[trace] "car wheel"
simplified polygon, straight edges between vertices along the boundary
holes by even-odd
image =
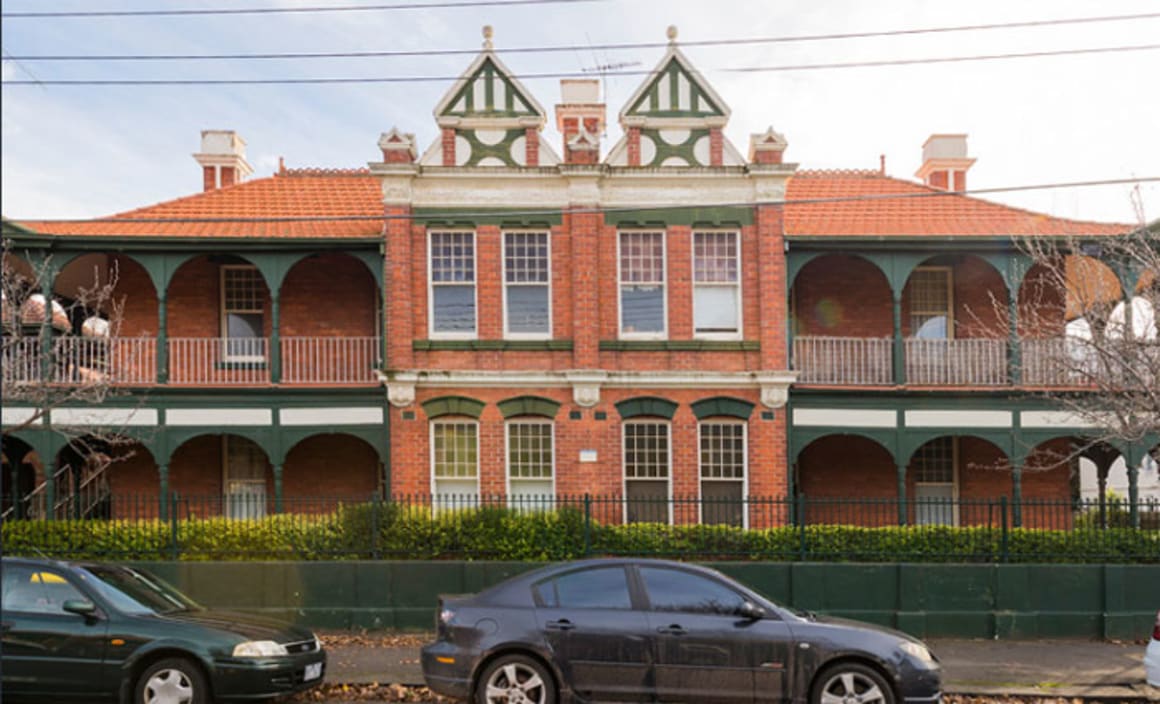
[[[857,702],[861,704],[894,704],[895,700],[894,693],[888,682],[876,671],[869,667],[855,663],[841,663],[823,671],[816,681],[811,700],[811,704],[843,704],[847,702]]]
[[[206,704],[209,700],[208,685],[204,676],[199,668],[189,660],[178,658],[160,660],[147,668],[137,680],[134,700],[136,704]]]
[[[478,680],[475,699],[477,704],[554,704],[556,696],[554,680],[546,668],[537,661],[529,657],[521,655],[507,655],[499,658],[489,665]]]

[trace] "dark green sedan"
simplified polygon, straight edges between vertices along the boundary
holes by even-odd
[[[144,571],[124,566],[11,558],[2,559],[2,689],[4,701],[110,700],[138,704],[205,704],[212,701],[253,700],[277,697],[315,687],[322,682],[327,657],[315,635],[308,630],[252,616],[206,610],[172,587]]]

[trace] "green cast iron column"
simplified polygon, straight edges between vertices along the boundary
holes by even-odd
[[[280,329],[280,297],[273,294],[271,302],[272,321],[271,332],[270,369],[270,382],[276,384],[281,382],[281,364]]]
[[[1139,503],[1139,489],[1138,482],[1139,468],[1138,464],[1125,458],[1127,460],[1128,490],[1128,494],[1130,521],[1131,526],[1138,529],[1140,526]]]
[[[1021,527],[1022,501],[1022,472],[1023,468],[1021,464],[1014,464],[1012,470],[1012,527]]]
[[[1018,335],[1017,304],[1017,294],[1009,297],[1009,327],[1008,360],[1008,371],[1010,383],[1017,385],[1022,383],[1021,364],[1021,352],[1020,339]]]
[[[898,524],[904,527],[907,523],[908,514],[906,500],[906,479],[907,465],[901,462],[897,466],[897,485],[898,507]]]
[[[168,355],[167,322],[167,307],[165,291],[158,294],[158,336],[156,352],[156,379],[158,384],[166,384],[168,380]]]
[[[902,308],[901,295],[900,293],[893,299],[893,376],[895,385],[902,385],[906,383],[903,339],[902,334]]]
[[[275,513],[283,513],[283,464],[273,464],[274,492]]]
[[[168,464],[158,464],[159,482],[159,513],[160,519],[164,521],[168,519],[168,504],[169,482],[169,468]]]

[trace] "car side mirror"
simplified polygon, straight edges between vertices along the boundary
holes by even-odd
[[[738,610],[741,616],[754,621],[763,619],[766,615],[764,609],[751,602],[745,601]]]
[[[70,599],[63,602],[62,607],[63,611],[83,616],[87,620],[95,618],[96,611],[96,607],[93,602],[83,599]]]

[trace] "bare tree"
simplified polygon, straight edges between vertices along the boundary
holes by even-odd
[[[1021,372],[1025,384],[1045,387],[1048,400],[1092,429],[1088,442],[1120,445],[1152,442],[1160,432],[1160,339],[1157,334],[1156,314],[1160,309],[1160,220],[1127,234],[1083,240],[1076,238],[1025,238],[1019,245],[1032,262],[1018,310],[1019,329],[1023,338]]]
[[[132,441],[126,439],[122,428],[99,417],[87,418],[72,416],[67,424],[53,418],[53,411],[69,407],[91,408],[124,391],[117,384],[118,367],[135,363],[124,354],[136,348],[119,344],[124,302],[116,296],[117,267],[81,274],[82,285],[62,296],[53,292],[54,272],[52,259],[33,260],[15,255],[6,235],[0,257],[0,281],[2,341],[0,379],[3,406],[21,413],[7,413],[0,433],[5,459],[18,467],[25,459],[15,456],[24,445],[15,439],[36,432],[63,435],[67,459],[40,456],[41,472],[40,482],[29,493],[10,485],[4,513],[8,515],[43,515],[51,503],[53,512],[64,515],[78,500],[88,501],[104,487],[104,470],[114,461],[128,457]],[[46,479],[52,477],[51,490],[46,490]]]

